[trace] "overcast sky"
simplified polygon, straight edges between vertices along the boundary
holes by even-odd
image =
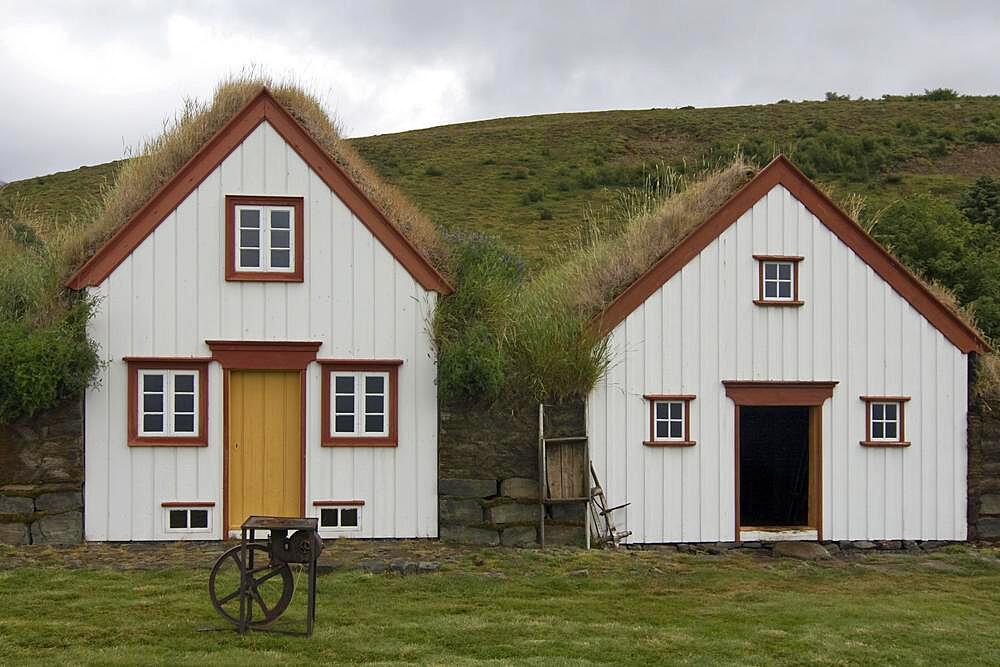
[[[208,8],[197,2],[61,2],[0,0],[0,180],[8,181],[112,160],[156,133],[185,97],[206,98],[220,79],[253,65],[277,77],[291,76],[316,92],[351,137],[486,118],[570,111],[684,106],[723,106],[822,98],[827,89],[870,97],[947,86],[968,94],[1000,93],[1000,2],[730,2],[529,2],[466,0],[452,3],[421,1],[375,2],[218,1]]]

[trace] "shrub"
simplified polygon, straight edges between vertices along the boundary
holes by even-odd
[[[539,202],[543,199],[544,195],[542,191],[536,188],[534,188],[522,194],[521,201],[522,205],[528,205]]]
[[[956,90],[948,88],[938,88],[931,90],[925,89],[924,91],[923,98],[930,101],[945,101],[958,99],[960,95]]]
[[[539,216],[540,220],[552,220],[554,216],[550,210],[546,208],[542,208],[539,212]]]
[[[848,94],[840,94],[834,91],[827,91],[825,95],[825,100],[829,102],[840,101],[849,101],[852,97]]]
[[[439,167],[432,165],[428,165],[424,170],[425,175],[433,177],[437,177],[443,175],[443,171]]]
[[[1000,179],[993,178],[988,176],[981,176],[961,195],[958,206],[964,215],[974,224],[987,225],[1000,234]]]

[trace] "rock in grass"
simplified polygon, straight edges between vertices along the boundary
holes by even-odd
[[[776,542],[771,553],[776,557],[792,558],[803,560],[826,560],[832,558],[827,549],[820,544],[813,542],[806,542],[791,541],[787,542]]]

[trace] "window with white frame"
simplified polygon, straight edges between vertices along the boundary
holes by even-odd
[[[360,506],[354,505],[352,506],[328,506],[320,508],[319,526],[322,529],[348,531],[356,531],[360,529]]]
[[[791,301],[794,297],[794,263],[787,261],[763,261],[763,300],[778,300]]]
[[[236,205],[235,210],[236,240],[235,254],[235,264],[237,272],[264,272],[291,273],[295,271],[295,243],[299,241],[295,237],[295,208],[290,206],[246,205]]]
[[[905,440],[905,405],[909,397],[896,397],[861,396],[866,405],[866,437],[861,444],[871,446],[883,446],[906,445],[910,444]]]
[[[332,379],[332,435],[336,437],[386,437],[389,433],[388,405],[389,385],[389,373],[381,371],[360,371],[356,372],[332,371]]]
[[[209,531],[211,527],[210,517],[212,508],[202,507],[167,507],[165,511],[165,530],[170,531]]]
[[[677,445],[693,445],[690,434],[690,403],[695,396],[681,395],[645,395],[650,404],[649,437],[645,444],[650,445],[664,444]]]
[[[199,396],[200,386],[198,370],[175,370],[143,369],[138,371],[138,435],[144,437],[192,437],[200,435]]]

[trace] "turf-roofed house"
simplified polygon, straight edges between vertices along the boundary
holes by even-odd
[[[310,127],[278,91],[256,88],[204,138],[184,165],[167,178],[70,279],[69,286],[93,296],[97,307],[88,329],[106,365],[85,395],[85,537],[89,540],[222,539],[249,515],[318,516],[323,537],[437,537],[437,421],[435,352],[427,325],[439,296],[451,289],[400,223],[386,212],[385,186],[333,137],[316,137],[325,117]],[[405,204],[395,200],[395,212],[408,212]]]
[[[787,160],[779,156],[617,296],[594,322],[600,333],[607,335],[612,364],[588,397],[587,415],[593,463],[612,505],[629,504],[617,514],[635,543],[780,540],[962,540],[966,539],[968,373],[970,356],[988,350],[983,338],[827,198]]]

